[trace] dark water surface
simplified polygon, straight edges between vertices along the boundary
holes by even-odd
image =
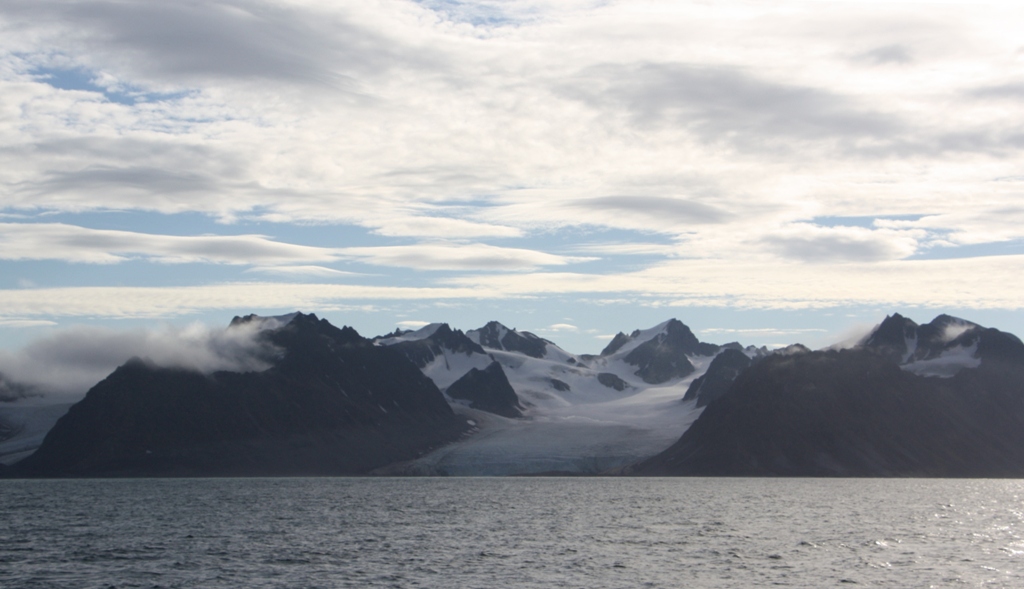
[[[1024,480],[603,479],[318,479],[0,480],[0,588],[246,587],[323,588],[341,587],[578,588],[687,587],[1024,587]]]

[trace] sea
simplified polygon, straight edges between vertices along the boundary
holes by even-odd
[[[899,587],[1024,587],[1024,480],[643,478],[367,478],[0,480],[0,588],[95,588],[540,588]]]

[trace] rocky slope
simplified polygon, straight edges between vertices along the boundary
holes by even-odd
[[[500,363],[495,361],[483,370],[473,368],[454,383],[446,391],[446,395],[455,400],[464,400],[469,402],[469,407],[511,418],[522,417],[522,407],[516,394],[505,374]]]

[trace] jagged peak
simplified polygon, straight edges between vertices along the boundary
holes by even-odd
[[[296,311],[291,313],[274,316],[262,316],[255,314],[251,314],[239,317],[235,316],[230,322],[229,327],[233,327],[250,324],[257,324],[261,329],[281,327],[290,323],[298,317],[308,317],[299,311]],[[317,319],[314,313],[307,316],[315,320]]]
[[[608,345],[600,352],[600,356],[607,356],[614,353],[631,340],[632,338],[620,331],[616,334]]]
[[[857,345],[864,347],[876,347],[881,345],[888,346],[905,347],[906,339],[916,337],[916,333],[919,326],[916,322],[897,313],[887,315],[884,320],[873,329]]]

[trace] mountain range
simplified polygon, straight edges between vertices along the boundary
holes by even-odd
[[[798,344],[777,350],[701,342],[687,326],[674,318],[652,328],[617,334],[599,355],[575,355],[536,335],[492,322],[466,333],[441,323],[369,339],[311,315],[297,313],[280,317],[235,317],[228,329],[256,326],[266,370],[204,374],[133,358],[95,386],[42,436],[44,416],[29,425],[14,396],[0,406],[0,457],[11,455],[6,472],[15,476],[442,475],[588,474],[747,476],[1024,476],[1024,344],[1013,335],[942,314],[923,326],[894,313],[850,348],[812,351]],[[0,379],[6,390],[24,394],[26,387]],[[39,448],[23,459],[34,439]]]

